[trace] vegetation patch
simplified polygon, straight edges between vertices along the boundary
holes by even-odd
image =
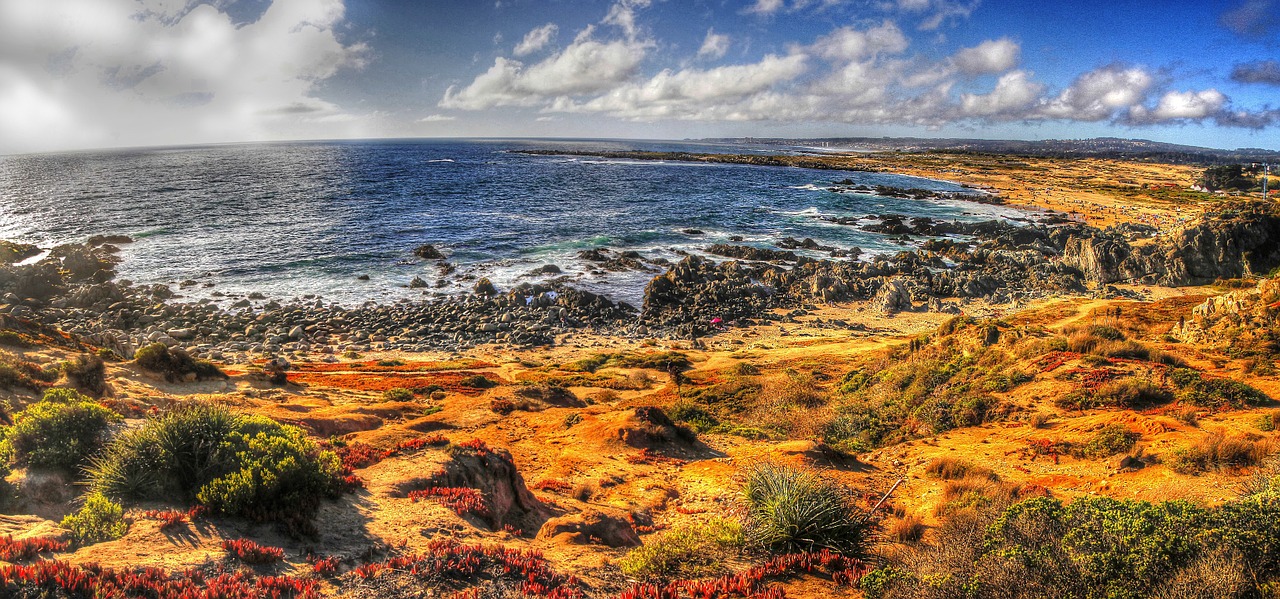
[[[843,555],[858,557],[865,555],[869,547],[874,526],[869,517],[854,506],[851,495],[847,489],[815,471],[766,462],[747,471],[744,493],[747,512],[745,534],[749,544],[776,552],[831,550]]]
[[[157,342],[140,348],[135,354],[135,363],[144,370],[163,375],[168,382],[178,382],[202,380],[226,379],[227,375],[217,368],[212,362],[196,359],[180,348],[169,348],[165,344]]]
[[[740,550],[745,542],[741,524],[722,518],[715,518],[707,522],[690,524],[671,529],[630,551],[618,564],[624,574],[630,577],[644,579],[669,578],[700,578],[723,573],[725,559]]]
[[[1103,458],[1129,451],[1136,443],[1141,435],[1129,430],[1125,427],[1120,425],[1109,425],[1100,430],[1087,442],[1077,449],[1080,456],[1090,458]]]
[[[5,429],[0,451],[18,465],[62,470],[68,472],[75,472],[106,444],[114,424],[122,420],[119,415],[71,389],[57,388],[48,390],[41,400],[13,415],[13,425]]]
[[[123,509],[121,505],[112,501],[100,493],[92,492],[85,496],[84,503],[78,511],[67,516],[61,521],[61,526],[71,531],[71,536],[79,546],[119,539],[128,532],[128,525],[123,516]]]
[[[182,496],[218,512],[259,520],[279,520],[289,525],[293,531],[310,531],[311,519],[321,498],[336,495],[344,489],[342,464],[334,452],[322,449],[300,429],[259,416],[240,415],[218,406],[194,405],[170,412],[116,438],[89,470],[91,488],[106,495],[131,500],[168,500]]]

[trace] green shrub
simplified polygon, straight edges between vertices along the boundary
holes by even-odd
[[[724,570],[725,557],[741,549],[744,543],[742,527],[736,522],[721,518],[715,518],[708,522],[685,525],[668,531],[629,552],[618,564],[624,574],[630,577],[647,579],[700,578],[714,575]]]
[[[1228,407],[1238,409],[1269,404],[1271,400],[1267,395],[1244,383],[1228,379],[1204,378],[1195,370],[1184,368],[1176,368],[1170,371],[1169,379],[1179,388],[1177,396],[1180,401],[1197,406],[1215,408]]]
[[[667,411],[671,419],[687,426],[698,433],[706,432],[719,426],[720,422],[709,412],[693,404],[685,402],[676,404]]]
[[[51,383],[57,380],[59,373],[56,368],[43,368],[38,364],[18,359],[6,357],[5,361],[0,361],[0,387],[12,389],[18,387],[39,391],[47,387]]]
[[[0,331],[0,345],[4,345],[12,347],[25,348],[31,345],[17,333],[9,330]]]
[[[1140,437],[1138,433],[1130,431],[1125,427],[1120,425],[1109,425],[1100,430],[1085,444],[1079,450],[1080,455],[1090,458],[1102,458],[1128,451],[1132,448]]]
[[[105,361],[100,357],[93,354],[83,354],[78,356],[64,366],[64,370],[70,382],[78,388],[88,392],[94,396],[101,396],[106,390],[106,384]]]
[[[238,415],[218,406],[194,405],[169,413],[116,438],[89,470],[92,489],[110,496],[136,500],[167,500],[178,494],[217,511],[258,520],[281,520],[288,524],[306,527],[321,498],[337,493],[341,468],[339,459],[332,451],[323,451],[298,428],[258,416]]]
[[[186,352],[179,348],[171,349],[164,344],[157,342],[141,348],[135,353],[135,362],[143,369],[163,375],[168,382],[179,382],[192,379],[199,380],[224,379],[228,377],[212,363],[207,361],[194,359]]]
[[[1091,392],[1083,390],[1060,397],[1054,403],[1060,407],[1075,409],[1088,409],[1100,407],[1119,407],[1131,409],[1138,409],[1156,405],[1161,405],[1173,401],[1174,393],[1147,380],[1134,377],[1129,377],[1104,383]]]
[[[390,402],[406,402],[413,401],[415,398],[414,392],[410,389],[399,387],[386,390],[383,394],[383,400]]]
[[[745,531],[747,540],[753,545],[773,551],[813,551],[825,548],[854,557],[863,557],[868,550],[873,525],[867,516],[855,507],[846,488],[814,471],[784,465],[764,462],[747,471],[744,493],[747,511]]]
[[[1122,599],[1190,597],[1267,597],[1280,579],[1280,496],[1270,482],[1239,499],[1211,509],[1182,501],[1155,503],[1104,498],[1081,498],[1068,505],[1051,498],[1032,498],[994,512],[966,511],[946,518],[936,530],[936,544],[917,546],[863,577],[860,585],[869,599],[911,598],[1058,597],[1077,599]]]
[[[100,450],[107,441],[112,425],[122,420],[119,415],[71,389],[56,388],[48,390],[40,401],[29,406],[13,416],[14,425],[6,430],[0,451],[9,456],[19,465],[58,469],[73,473],[85,463],[88,457]]]
[[[123,507],[99,493],[90,493],[85,498],[83,506],[76,512],[65,517],[61,522],[61,526],[70,530],[72,537],[77,544],[84,545],[113,540],[123,537],[128,532],[128,524],[123,520]]]
[[[478,389],[485,389],[497,386],[497,383],[480,374],[463,377],[459,382],[460,385]]]

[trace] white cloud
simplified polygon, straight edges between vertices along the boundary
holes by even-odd
[[[0,56],[5,56],[0,95],[0,152],[112,145],[135,145],[310,137],[336,134],[332,125],[341,108],[311,96],[315,84],[334,75],[341,68],[362,66],[365,47],[339,43],[332,30],[344,19],[342,0],[277,0],[254,23],[237,24],[213,6],[174,1],[96,0],[0,0]],[[41,122],[41,134],[32,135],[28,127]],[[325,118],[329,126],[317,126]]]
[[[961,111],[964,116],[968,116],[1010,120],[1025,117],[1025,110],[1036,103],[1045,89],[1044,85],[1031,80],[1029,73],[1020,70],[1007,73],[999,78],[994,89],[990,93],[981,95],[965,94],[961,95]]]
[[[1217,115],[1222,112],[1228,101],[1227,97],[1216,89],[1209,89],[1200,91],[1171,91],[1164,93],[1153,110],[1141,105],[1133,107],[1130,111],[1130,120],[1140,123],[1190,119],[1195,120]]]
[[[639,29],[636,23],[635,9],[647,8],[651,4],[651,0],[620,0],[612,5],[602,23],[616,26],[622,29],[628,40],[635,40],[639,35]]]
[[[697,118],[726,101],[733,102],[762,93],[781,83],[793,80],[805,72],[807,56],[799,53],[785,56],[768,55],[757,63],[725,66],[709,69],[664,70],[647,81],[620,86],[601,96],[581,104],[564,101],[558,103],[558,110],[580,112],[601,112],[625,118]]]
[[[1143,69],[1138,67],[1128,68],[1108,66],[1081,75],[1057,97],[1046,103],[1041,112],[1046,118],[1088,121],[1101,121],[1115,117],[1118,110],[1126,110],[1144,102],[1155,83],[1154,77]]]
[[[699,58],[720,59],[727,53],[730,43],[730,39],[728,35],[722,34],[716,34],[713,29],[709,29],[697,54]]]
[[[978,75],[1002,73],[1016,66],[1020,58],[1020,46],[1015,42],[1007,38],[1003,38],[996,40],[987,40],[974,47],[965,48],[956,53],[952,58],[953,62],[960,71],[969,75]]]
[[[515,56],[524,56],[539,51],[548,45],[552,40],[558,31],[558,26],[553,23],[548,23],[540,27],[534,29],[527,33],[521,41],[516,46],[513,51]]]
[[[752,14],[769,15],[778,12],[784,8],[784,0],[756,0],[754,4],[746,9],[746,12]]]
[[[434,114],[418,119],[418,123],[424,123],[447,122],[456,120],[456,117],[442,114]]]
[[[941,25],[951,19],[958,19],[967,18],[980,5],[980,0],[897,0],[895,8],[905,13],[925,15],[918,27],[921,31],[930,31],[938,29]]]
[[[626,39],[596,40],[596,27],[589,26],[580,32],[569,46],[538,62],[527,66],[519,61],[498,56],[491,68],[464,87],[450,86],[438,104],[441,108],[471,110],[479,110],[502,106],[532,106],[558,97],[605,92],[629,80],[638,73],[639,68],[653,42],[637,38],[639,30],[635,22],[634,9],[646,7],[650,0],[623,0],[614,4],[602,22],[615,25],[623,30]]]
[[[850,27],[842,27],[819,39],[811,47],[811,51],[821,57],[836,61],[854,61],[868,59],[880,54],[900,54],[910,45],[902,31],[892,21],[886,21],[879,26],[865,30],[857,30]]]

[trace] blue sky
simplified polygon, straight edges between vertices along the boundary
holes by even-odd
[[[288,139],[443,136],[533,136],[675,138],[737,136],[924,136],[1037,139],[1106,136],[1135,137],[1206,146],[1280,148],[1280,0],[1237,0],[1206,2],[1020,2],[993,0],[581,0],[457,2],[398,0],[0,0],[0,153],[100,147]]]

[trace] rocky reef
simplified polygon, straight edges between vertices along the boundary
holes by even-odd
[[[494,342],[520,347],[550,344],[561,334],[583,331],[649,337],[698,337],[718,326],[783,319],[776,310],[810,309],[817,304],[869,300],[872,309],[886,313],[915,310],[958,312],[970,298],[1004,303],[1060,294],[1117,293],[1109,285],[1120,282],[1183,286],[1266,273],[1280,264],[1280,217],[1267,209],[1255,208],[1207,215],[1186,227],[1160,235],[1146,226],[1099,229],[1078,224],[1020,226],[1006,222],[954,223],[884,214],[845,224],[918,242],[915,248],[867,261],[858,260],[859,248],[830,248],[808,240],[782,239],[772,248],[722,244],[708,246],[707,256],[689,255],[649,281],[641,310],[559,282],[521,285],[504,291],[478,282],[472,294],[441,300],[348,308],[311,299],[292,304],[242,299],[228,306],[179,300],[170,287],[115,280],[118,246],[129,238],[95,238],[83,243],[55,247],[37,262],[38,250],[8,242],[0,270],[0,313],[54,325],[127,357],[149,342],[180,346],[196,357],[233,361],[245,353],[327,353],[374,348],[407,350],[458,349]],[[598,249],[587,253],[604,268],[655,270],[665,265],[631,252],[619,253]]]

